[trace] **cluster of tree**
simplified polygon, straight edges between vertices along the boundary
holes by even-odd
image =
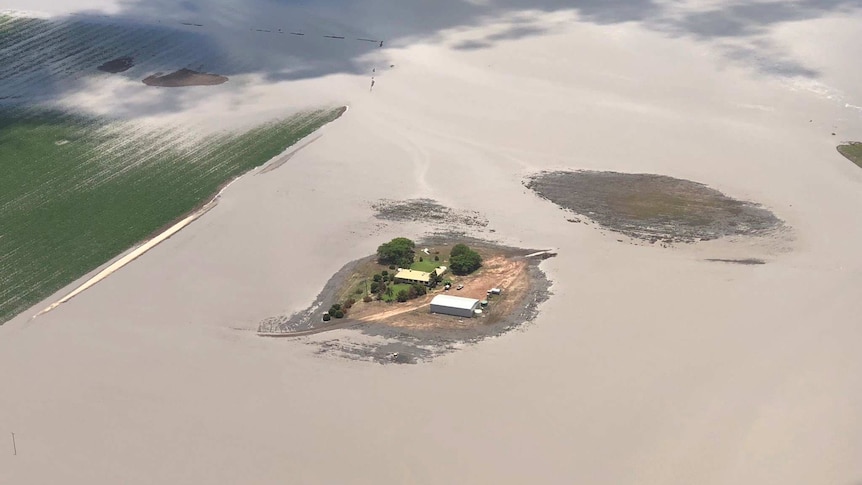
[[[357,302],[353,297],[347,299],[344,303],[334,303],[330,308],[328,312],[324,313],[323,318],[324,321],[328,321],[332,318],[340,319],[345,317],[350,308]]]
[[[392,293],[389,285],[395,281],[395,273],[390,273],[386,270],[384,270],[380,273],[372,275],[372,281],[369,289],[370,293],[375,294],[382,299],[383,295]]]
[[[382,264],[386,264],[395,265],[403,267],[408,267],[414,262],[415,244],[412,240],[402,237],[394,239],[387,243],[380,245],[377,251],[378,261]]]
[[[424,285],[416,283],[412,285],[409,289],[405,290],[405,289],[400,290],[396,296],[396,300],[399,302],[405,302],[411,299],[414,299],[424,295],[427,293],[427,289]]]
[[[449,263],[450,270],[457,275],[465,275],[471,273],[481,267],[482,259],[478,253],[464,244],[456,244],[452,249],[450,254]]]

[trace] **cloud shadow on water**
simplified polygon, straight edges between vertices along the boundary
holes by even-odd
[[[125,55],[135,55],[136,67],[118,75],[137,81],[150,74],[187,68],[227,75],[258,74],[271,81],[312,79],[333,74],[365,74],[386,61],[377,41],[397,47],[421,43],[446,42],[447,34],[503,20],[504,29],[480,38],[459,40],[452,47],[467,50],[485,49],[501,42],[540,35],[559,26],[542,24],[542,13],[566,12],[581,22],[603,25],[630,23],[673,37],[685,37],[712,44],[730,60],[746,64],[765,75],[817,78],[817,70],[790,56],[766,37],[778,24],[861,10],[860,0],[821,0],[775,1],[694,9],[681,4],[646,0],[500,0],[479,3],[462,0],[417,1],[371,0],[364,2],[292,0],[126,0],[116,16],[83,11],[59,20],[85,50],[72,56],[64,56],[65,44],[10,43],[6,36],[0,42],[0,90],[0,102],[57,99],[80,88],[88,76],[106,75],[95,70],[100,63]],[[181,110],[180,94],[165,94],[166,101],[151,110]]]

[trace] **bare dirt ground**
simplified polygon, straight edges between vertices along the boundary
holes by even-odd
[[[184,68],[169,74],[164,75],[157,73],[146,78],[141,81],[148,86],[163,87],[182,87],[219,85],[228,81],[228,77],[215,74],[199,72]]]
[[[473,274],[466,276],[446,276],[453,281],[453,287],[448,292],[439,288],[422,297],[402,303],[386,303],[377,301],[366,303],[358,302],[351,311],[350,318],[362,322],[376,322],[398,328],[431,329],[455,329],[488,323],[491,314],[497,320],[523,301],[529,287],[528,266],[526,259],[510,259],[500,254],[486,260],[481,268]],[[430,314],[429,305],[434,296],[444,294],[482,300],[489,298],[487,291],[491,288],[499,288],[503,290],[500,296],[494,296],[488,308],[490,314],[474,319],[461,319],[457,317]],[[461,284],[465,285],[461,291],[454,288]]]

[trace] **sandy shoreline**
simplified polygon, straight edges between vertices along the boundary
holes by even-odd
[[[356,37],[387,38],[385,48],[353,57],[331,50],[342,41],[283,35],[316,52],[314,63],[287,44],[256,40],[256,32],[237,32],[232,45],[255,45],[267,55],[283,50],[311,67],[300,75],[290,68],[234,76],[207,98],[173,93],[171,116],[219,123],[213,113],[235,110],[237,119],[252,120],[291,102],[350,100],[350,114],[266,177],[243,177],[225,191],[215,209],[93,288],[29,325],[29,312],[0,327],[0,437],[15,433],[19,455],[0,452],[0,483],[471,483],[774,484],[855,483],[860,478],[862,388],[858,385],[862,225],[862,171],[835,151],[836,139],[860,139],[862,119],[845,104],[860,105],[859,66],[849,47],[862,33],[862,13],[851,4],[776,4],[758,11],[732,2],[661,4],[631,0],[624,7],[512,3],[499,7],[460,2],[426,6],[388,2],[307,11],[269,3],[250,9],[220,0],[208,4],[195,22],[207,25],[218,18],[269,29],[265,19],[290,14],[323,32],[357,31]],[[378,219],[373,205],[382,200],[433,200],[487,223],[461,228],[466,235],[516,247],[549,248],[560,255],[541,264],[554,286],[533,324],[415,366],[384,366],[334,355],[371,346],[397,353],[395,339],[344,329],[293,339],[263,339],[254,334],[261,319],[304,309],[342,264],[373,253],[380,241],[403,235],[417,240],[439,229],[430,223]],[[600,226],[566,222],[569,214],[522,186],[531,174],[559,169],[658,174],[695,181],[767,209],[793,229],[793,238],[732,238],[667,248],[633,244]],[[126,93],[127,84],[105,80],[104,93]],[[169,2],[151,8],[177,8],[175,17],[188,20],[189,11]],[[765,264],[731,264],[706,260],[761,260]],[[140,86],[146,97],[172,92]],[[52,2],[39,0],[28,7],[50,9]],[[377,83],[369,92],[372,65]]]

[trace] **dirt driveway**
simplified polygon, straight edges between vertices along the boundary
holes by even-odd
[[[386,303],[378,301],[367,303],[357,303],[351,311],[350,318],[355,321],[385,323],[394,327],[421,327],[425,328],[456,327],[464,326],[458,317],[431,315],[428,306],[433,297],[439,294],[449,294],[455,296],[484,300],[488,298],[487,291],[492,288],[501,288],[502,296],[494,297],[498,304],[492,304],[491,312],[493,315],[504,314],[521,300],[529,287],[529,279],[527,273],[528,262],[523,259],[508,259],[502,256],[494,256],[485,261],[482,267],[473,274],[465,276],[445,275],[453,281],[453,288],[447,292],[438,289],[422,297],[402,303]],[[462,290],[453,289],[460,284],[465,285]]]

